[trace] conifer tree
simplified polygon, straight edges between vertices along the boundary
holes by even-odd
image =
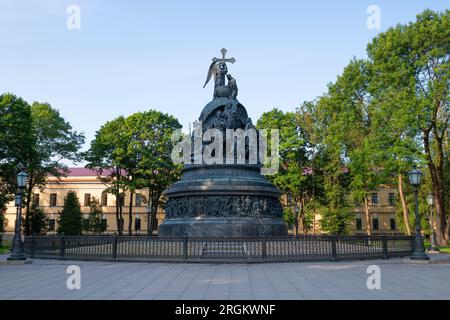
[[[82,214],[79,199],[74,191],[69,191],[67,195],[64,200],[64,205],[63,209],[60,214],[60,217],[58,223],[59,225],[58,230],[58,234],[71,235],[80,235],[82,232]]]

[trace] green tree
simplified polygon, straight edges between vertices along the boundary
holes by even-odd
[[[174,116],[154,110],[136,113],[132,115],[125,120],[125,129],[129,138],[129,142],[127,152],[127,159],[134,159],[132,166],[135,168],[133,182],[134,186],[144,187],[148,188],[149,192],[148,200],[150,209],[147,219],[147,229],[150,235],[157,227],[157,212],[158,208],[162,203],[162,193],[168,186],[180,178],[181,170],[181,165],[172,163],[171,155],[175,144],[172,140],[172,135],[175,131],[182,128],[179,122]]]
[[[331,230],[340,232],[344,230],[338,217],[344,221],[348,220],[348,210],[347,205],[340,205],[335,202],[334,196],[342,203],[346,202],[347,193],[356,201],[362,203],[365,211],[366,229],[367,235],[371,234],[370,212],[368,202],[368,197],[371,191],[380,184],[379,175],[379,168],[375,158],[376,152],[372,142],[375,129],[373,125],[372,118],[375,106],[372,95],[367,91],[370,80],[370,74],[366,61],[353,59],[334,83],[329,85],[328,92],[317,100],[314,112],[316,121],[314,125],[315,135],[319,137],[318,146],[327,162],[324,166],[324,173],[325,203],[328,207],[324,208],[324,213],[329,216],[332,224],[332,228],[329,223],[324,227]],[[341,173],[344,169],[348,171],[344,178]],[[349,183],[344,187],[344,181]],[[326,223],[327,219],[322,222]]]
[[[66,196],[64,200],[64,206],[60,214],[59,220],[58,234],[71,235],[81,235],[82,231],[82,219],[83,219],[79,200],[77,194],[73,191],[69,191]]]
[[[50,175],[57,177],[65,176],[67,172],[67,168],[62,161],[64,159],[74,161],[80,160],[80,155],[78,151],[84,142],[84,135],[73,130],[70,124],[60,115],[59,111],[53,108],[47,103],[42,103],[34,102],[31,107],[32,127],[31,129],[34,143],[32,157],[29,158],[25,165],[26,170],[28,174],[28,179],[25,203],[26,207],[26,215],[24,229],[26,234],[31,234],[31,199],[34,188],[44,188],[46,183],[46,178]]]
[[[103,222],[103,216],[102,207],[98,199],[94,197],[92,197],[89,204],[90,210],[89,215],[87,221],[84,226],[84,231],[91,232],[95,234],[99,234],[105,231],[106,231],[106,227]]]
[[[177,119],[172,116],[153,110],[144,112],[138,112],[126,118],[119,117],[112,121],[107,123],[98,131],[89,151],[86,153],[87,167],[94,169],[98,172],[98,177],[107,187],[108,191],[116,196],[116,214],[117,226],[121,225],[120,221],[123,221],[123,212],[121,199],[127,190],[130,191],[129,223],[129,232],[131,235],[132,207],[133,194],[135,190],[141,188],[148,188],[150,212],[147,220],[149,233],[157,228],[156,214],[161,201],[162,192],[172,183],[180,177],[180,166],[173,163],[171,159],[171,153],[174,146],[171,138],[173,132],[181,127]],[[123,226],[119,230],[119,234],[122,234]]]
[[[350,177],[348,170],[341,161],[339,155],[330,153],[334,150],[322,150],[317,155],[316,161],[320,163],[321,173],[323,180],[323,196],[316,198],[318,210],[321,215],[321,228],[328,233],[342,235],[348,233],[349,222],[352,217],[348,201]]]
[[[86,167],[97,171],[97,177],[106,187],[106,191],[114,195],[116,200],[116,211],[115,209],[117,231],[120,236],[123,232],[123,197],[128,183],[125,168],[127,145],[128,141],[123,130],[125,118],[121,116],[106,123],[98,130],[94,139],[91,143],[90,148],[84,155],[85,159],[87,163]]]
[[[285,221],[287,225],[288,223],[289,229],[294,224],[295,220],[295,216],[294,211],[290,208],[284,208],[283,210],[283,214],[282,219],[283,217],[284,223]]]
[[[24,165],[25,166],[34,155],[33,147],[34,143],[31,127],[31,110],[29,104],[22,99],[10,93],[0,94],[0,190],[0,208],[2,208],[10,201],[14,200],[14,195],[17,191],[16,175]]]
[[[267,130],[269,137],[273,129],[279,130],[279,161],[281,165],[276,174],[267,176],[272,182],[294,201],[294,205],[300,210],[295,210],[294,215],[294,222],[296,234],[299,232],[299,220],[304,220],[305,214],[304,207],[309,198],[308,195],[308,177],[302,173],[308,166],[308,160],[305,141],[302,135],[302,131],[299,124],[297,116],[294,112],[284,112],[276,108],[268,112],[265,112],[257,122],[256,128]]]
[[[449,187],[445,182],[445,176],[444,172],[446,159],[445,144],[448,139],[448,134],[450,115],[449,97],[450,53],[450,11],[438,12],[426,10],[418,15],[416,21],[405,25],[398,25],[379,35],[368,45],[368,55],[373,65],[373,85],[381,96],[397,91],[404,93],[405,98],[404,103],[398,104],[401,109],[398,114],[405,115],[411,115],[415,120],[410,124],[418,129],[417,139],[421,141],[423,149],[424,159],[431,177],[433,194],[436,200],[437,220],[437,236],[439,245],[444,245],[448,242],[450,225],[448,220],[449,212],[447,195]]]
[[[48,217],[42,209],[32,206],[30,214],[31,234],[38,235],[43,235],[47,233],[49,221]]]

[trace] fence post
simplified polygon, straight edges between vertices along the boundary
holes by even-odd
[[[330,260],[335,261],[339,260],[337,258],[337,241],[336,236],[331,236],[331,243],[332,255],[332,259]]]
[[[34,258],[34,239],[33,234],[31,234],[30,239],[30,257],[33,258]]]
[[[183,249],[183,253],[184,259],[187,263],[188,257],[188,234],[185,230],[184,234]]]
[[[382,245],[383,259],[389,259],[388,247],[387,238],[386,234],[383,234],[382,241]]]
[[[264,234],[262,240],[262,259],[264,262],[267,258],[267,238]]]
[[[116,261],[117,259],[117,235],[118,234],[114,233],[112,247],[112,252],[113,260]]]
[[[65,234],[61,233],[60,238],[60,258],[64,260],[65,254],[65,242],[64,235]]]

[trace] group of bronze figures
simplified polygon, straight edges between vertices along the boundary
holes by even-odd
[[[227,62],[232,63],[236,62],[234,58],[225,58],[227,50],[222,48],[221,52],[222,54],[222,58],[213,58],[208,73],[207,78],[205,82],[204,88],[208,83],[213,75],[214,77],[214,89],[213,98],[226,97],[232,99],[236,99],[238,92],[236,81],[230,74],[228,74]],[[225,77],[228,81],[228,84],[225,84]]]
[[[213,112],[210,116],[211,121],[207,121],[207,122],[203,124],[203,131],[210,129],[217,129],[223,132],[227,129],[241,129],[245,130],[252,129],[256,129],[252,123],[252,119],[248,117],[246,113],[236,100],[235,100],[226,105],[222,107],[224,108],[219,108]]]
[[[166,203],[165,210],[166,217],[197,217],[201,216],[222,217],[280,217],[282,210],[280,203],[276,198],[260,196],[236,196],[189,196],[172,198]]]

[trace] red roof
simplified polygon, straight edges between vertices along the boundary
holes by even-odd
[[[67,174],[64,174],[64,176],[71,177],[96,177],[97,175],[97,171],[82,167],[69,167],[68,170]],[[111,170],[106,169],[102,172],[102,176],[107,176],[111,174],[112,174]],[[121,170],[123,175],[125,176],[126,172],[125,170]]]
[[[68,168],[69,172],[68,172],[67,176],[97,176],[97,175],[96,171],[86,168],[81,167],[78,167],[74,168]]]

